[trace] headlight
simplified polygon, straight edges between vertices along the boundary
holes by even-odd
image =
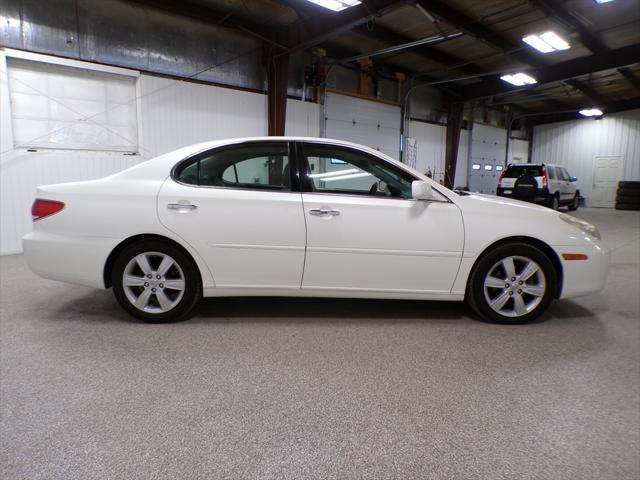
[[[585,221],[579,219],[570,215],[564,214],[560,214],[559,217],[561,220],[577,228],[583,232],[598,239],[601,239],[600,233],[597,227]]]

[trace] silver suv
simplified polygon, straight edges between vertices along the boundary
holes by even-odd
[[[565,167],[551,164],[511,164],[502,172],[497,190],[497,195],[545,205],[556,210],[562,205],[568,206],[569,210],[578,210],[580,194],[575,183],[578,178],[570,176]]]

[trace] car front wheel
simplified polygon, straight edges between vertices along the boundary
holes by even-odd
[[[193,260],[180,249],[167,242],[156,240],[142,240],[124,249],[115,261],[112,273],[112,283],[115,297],[122,307],[133,316],[148,322],[167,322],[180,320],[186,318],[200,299],[202,290],[199,272]]]
[[[557,289],[557,276],[554,266],[545,253],[533,246],[521,243],[508,243],[491,250],[480,259],[472,271],[467,290],[467,301],[482,319],[498,323],[509,324],[527,323],[540,316],[549,306]]]

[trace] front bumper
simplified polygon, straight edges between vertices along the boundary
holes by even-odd
[[[594,242],[593,244],[585,246],[558,246],[554,247],[560,258],[563,270],[563,283],[560,298],[569,298],[587,295],[596,293],[600,291],[604,288],[606,282],[610,261],[611,254],[609,249],[600,242]],[[561,257],[563,253],[575,253],[587,255],[588,260],[565,260]]]
[[[104,267],[109,254],[121,240],[117,239],[98,237],[72,237],[36,231],[23,236],[23,248],[26,261],[30,269],[35,273],[44,278],[92,287],[104,289]]]

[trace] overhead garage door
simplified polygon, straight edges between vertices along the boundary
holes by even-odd
[[[503,170],[506,148],[507,131],[505,129],[479,124],[474,124],[472,132],[471,155],[470,157],[468,182],[470,191],[488,194],[495,194],[500,176]]]
[[[376,149],[396,159],[399,158],[400,119],[400,107],[333,93],[327,93],[326,100],[326,137],[354,142]]]

